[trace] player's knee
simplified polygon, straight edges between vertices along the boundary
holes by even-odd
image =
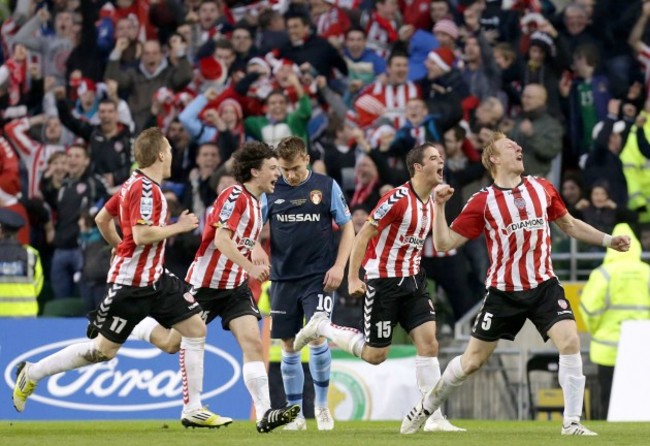
[[[420,356],[434,357],[438,356],[439,346],[438,342],[435,338],[428,339],[421,345],[416,346],[417,350],[417,354]]]
[[[197,338],[202,338],[207,336],[207,328],[205,324],[202,319],[198,318],[192,321],[193,322],[188,328],[182,335],[186,337]],[[180,344],[179,347],[180,349]]]
[[[167,342],[160,345],[158,345],[159,349],[166,353],[170,354],[174,354],[179,352],[180,348],[180,341],[178,342]]]
[[[370,364],[374,365],[378,365],[384,362],[388,358],[388,353],[387,349],[377,350],[364,350],[363,355],[363,359]]]
[[[462,361],[462,368],[465,373],[469,375],[474,373],[480,369],[484,365],[488,358],[483,358],[476,355],[470,355],[468,356],[463,356]]]
[[[558,349],[560,354],[574,354],[580,351],[580,341],[577,333],[573,333],[562,338],[558,345]]]
[[[254,357],[259,357],[263,356],[263,346],[262,342],[260,338],[253,336],[251,336],[241,340],[241,348],[245,356]]]

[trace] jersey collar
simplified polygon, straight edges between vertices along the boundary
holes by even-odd
[[[152,179],[144,173],[139,169],[135,169],[135,173],[136,172],[150,180],[152,182],[160,187],[161,187],[159,183]]]

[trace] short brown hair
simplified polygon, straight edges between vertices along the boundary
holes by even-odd
[[[303,139],[296,136],[290,136],[282,139],[278,144],[276,149],[278,158],[285,160],[292,160],[298,155],[307,155],[308,153],[306,144]]]
[[[134,156],[139,168],[145,168],[149,167],[155,163],[159,153],[162,151],[165,137],[161,130],[157,127],[152,127],[142,131],[135,141],[134,144]]]
[[[482,163],[493,179],[494,179],[496,167],[490,158],[497,155],[497,151],[495,143],[500,140],[506,138],[505,134],[499,131],[495,131],[488,142],[484,148],[482,154]]]
[[[415,174],[415,164],[422,164],[424,160],[424,151],[429,147],[433,147],[439,150],[432,142],[426,142],[415,147],[408,152],[405,160],[406,164],[409,174],[410,178],[413,178]]]
[[[275,151],[266,143],[257,141],[248,141],[243,144],[240,149],[233,154],[234,165],[233,163],[233,174],[237,182],[244,183],[251,180],[253,176],[251,172],[252,169],[260,169],[265,159],[276,157]]]

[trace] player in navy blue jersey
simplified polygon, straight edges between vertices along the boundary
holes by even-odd
[[[302,405],[304,377],[300,359],[300,352],[293,349],[294,337],[315,312],[325,312],[331,317],[334,301],[331,295],[339,286],[344,276],[344,270],[350,254],[354,235],[350,212],[340,187],[332,178],[312,172],[307,168],[310,160],[305,142],[297,137],[287,137],[277,145],[277,154],[282,174],[276,185],[274,193],[268,195],[268,210],[266,214],[271,229],[271,311],[272,321],[271,338],[283,340],[281,370],[288,403]],[[334,424],[327,402],[331,361],[331,354],[325,338],[319,338],[310,343],[310,356],[309,365],[314,383],[315,395],[315,415],[319,430],[331,430]],[[303,430],[307,427],[304,418],[298,418],[284,428],[290,430]],[[337,224],[341,232],[340,242],[337,247],[333,223]]]

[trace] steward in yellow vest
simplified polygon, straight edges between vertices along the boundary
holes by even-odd
[[[7,209],[0,209],[0,317],[35,317],[38,312],[37,298],[43,288],[43,276],[42,267],[38,251],[29,245],[22,245],[16,238],[17,233],[24,226],[25,221],[19,214]]]
[[[650,319],[650,266],[641,260],[641,245],[628,224],[622,223],[615,226],[612,236],[629,235],[631,239],[630,249],[626,253],[608,249],[602,265],[592,272],[587,283],[583,289],[580,304],[583,319],[591,335],[590,352],[590,360],[598,366],[598,377],[601,393],[601,416],[606,417],[609,404],[609,398],[617,354],[622,321]]]

